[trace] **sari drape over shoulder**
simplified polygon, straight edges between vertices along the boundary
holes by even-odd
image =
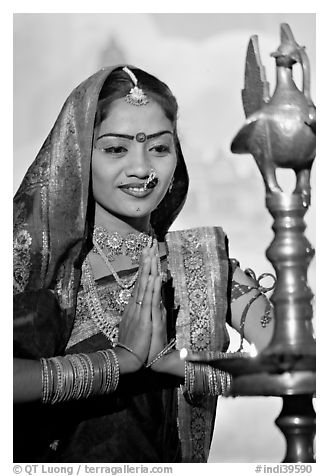
[[[215,350],[227,350],[229,339],[225,324],[227,311],[228,275],[227,244],[225,235],[221,228],[207,227],[180,231],[170,232],[167,236],[168,257],[170,273],[172,274],[175,293],[175,303],[179,310],[176,325],[176,335],[177,347],[190,349],[194,351]],[[205,396],[195,402],[187,402],[181,390],[178,394],[178,422],[180,438],[182,446],[182,458],[184,462],[206,462],[208,458],[213,431],[217,400],[215,396]]]

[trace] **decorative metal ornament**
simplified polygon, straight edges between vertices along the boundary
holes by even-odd
[[[146,141],[146,134],[142,132],[138,132],[140,133],[137,133],[135,139],[136,137],[136,141],[142,143]]]
[[[174,176],[173,176],[170,182],[168,189],[168,193],[171,193],[173,188],[174,180]]]
[[[128,74],[134,85],[134,86],[130,91],[125,97],[125,100],[128,104],[136,106],[140,106],[147,105],[149,101],[146,95],[141,88],[138,87],[138,81],[136,77],[132,71],[127,67],[124,67],[123,70],[124,71]]]
[[[146,246],[150,247],[152,243],[152,231],[150,235],[142,232],[137,235],[133,233],[130,233],[124,236],[121,235],[117,232],[110,233],[103,226],[97,226],[94,228],[93,237],[94,243],[99,245],[109,261],[113,262],[118,255],[125,255],[130,257],[132,264],[137,265],[139,262],[142,251]],[[100,254],[97,247],[95,245],[92,250],[96,254]]]
[[[271,54],[276,59],[277,77],[277,83],[273,96],[269,96],[269,86],[265,76],[265,70],[261,62],[257,35],[252,36],[249,43],[246,63],[245,88],[242,92],[242,96],[246,119],[245,124],[233,140],[231,147],[233,153],[251,153],[254,157],[264,180],[267,192],[282,192],[275,174],[277,168],[290,168],[294,170],[297,178],[295,193],[302,192],[305,196],[309,196],[309,180],[311,167],[315,156],[315,107],[310,95],[310,70],[309,61],[304,48],[298,45],[295,40],[288,24],[281,24],[281,44],[277,51]],[[295,63],[300,63],[303,70],[303,91],[298,89],[293,79],[292,68]]]

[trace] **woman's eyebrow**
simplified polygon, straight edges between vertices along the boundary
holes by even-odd
[[[97,138],[97,141],[104,137],[109,137],[107,136],[114,137],[124,138],[127,139],[132,140],[137,136],[127,135],[129,134],[111,133],[106,133],[104,134],[103,134]],[[155,138],[160,136],[164,134],[173,134],[173,132],[168,130],[163,130],[165,131],[161,131],[148,135],[146,135],[146,140]]]
[[[101,138],[109,136],[114,137],[124,138],[126,139],[133,140],[134,138],[134,136],[124,134],[114,133],[105,133],[97,138],[97,140],[100,140]]]
[[[173,132],[168,130],[163,130],[165,131],[160,131],[153,134],[147,135],[146,138],[147,140],[150,139],[158,137],[164,134],[173,134]]]

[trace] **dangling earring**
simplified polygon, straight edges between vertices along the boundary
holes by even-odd
[[[173,176],[170,182],[168,189],[168,193],[171,193],[172,191],[173,186],[174,182],[174,176]]]

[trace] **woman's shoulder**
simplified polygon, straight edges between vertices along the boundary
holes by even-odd
[[[167,246],[168,254],[172,256],[185,255],[186,253],[189,255],[202,255],[208,260],[213,258],[215,262],[216,260],[228,260],[228,246],[226,235],[222,228],[218,226],[204,226],[198,227],[177,230],[173,230],[167,233],[165,240]]]
[[[198,235],[200,236],[210,234],[221,234],[226,237],[226,234],[222,227],[218,226],[202,226],[200,227],[191,227],[183,229],[171,230],[168,232],[166,236],[169,236],[173,234],[179,234],[189,236],[195,234],[193,235]]]

